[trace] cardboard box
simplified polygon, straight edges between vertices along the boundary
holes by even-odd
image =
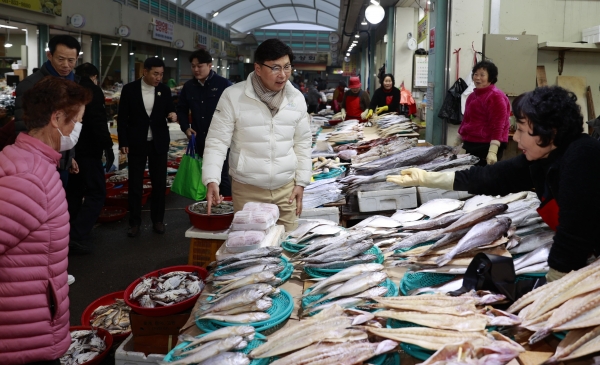
[[[140,336],[167,335],[173,335],[177,338],[179,331],[186,323],[191,314],[191,310],[186,311],[171,315],[156,317],[151,317],[139,314],[134,312],[130,312],[130,320],[133,337]]]

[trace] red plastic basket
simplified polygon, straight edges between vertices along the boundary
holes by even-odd
[[[234,213],[222,215],[211,215],[196,213],[191,211],[187,205],[184,211],[189,215],[190,223],[196,228],[207,231],[217,231],[226,230],[231,224],[234,217]],[[232,197],[224,197],[224,201],[231,201]]]
[[[153,308],[149,308],[141,307],[138,302],[130,299],[131,294],[137,285],[141,282],[142,278],[159,276],[159,273],[164,274],[175,271],[197,272],[199,277],[204,281],[208,275],[208,272],[202,267],[190,265],[182,265],[178,266],[174,266],[161,269],[148,273],[141,278],[137,278],[133,283],[128,286],[124,294],[125,303],[130,306],[134,312],[144,315],[153,317],[170,315],[181,312],[194,306],[198,297],[200,296],[200,293],[181,302],[168,306],[161,306]]]
[[[99,365],[109,352],[112,346],[113,342],[113,337],[107,330],[100,328],[96,328],[98,337],[104,340],[106,345],[106,349],[101,353],[97,356],[91,360],[82,364],[83,365]],[[69,329],[70,332],[81,330],[92,330],[92,327],[88,325],[89,326],[71,326]]]
[[[99,307],[105,305],[110,305],[116,302],[116,299],[123,299],[125,291],[118,291],[103,296],[97,299],[87,306],[83,312],[81,316],[81,322],[82,326],[91,326],[90,321],[92,313]],[[113,341],[115,343],[119,343],[126,339],[132,331],[127,332],[122,334],[116,334],[112,335]]]

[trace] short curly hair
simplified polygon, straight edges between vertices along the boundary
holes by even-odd
[[[65,111],[68,121],[77,115],[80,107],[88,104],[92,99],[92,93],[88,89],[83,87],[72,81],[53,76],[47,76],[34,85],[30,90],[26,91],[23,97],[23,108],[24,112],[23,119],[25,125],[28,130],[32,130],[45,127],[50,121],[52,114],[57,111]]]
[[[514,100],[512,106],[513,112],[519,123],[523,123],[527,122],[531,124],[532,130],[531,136],[539,136],[540,140],[538,144],[541,147],[546,147],[552,144],[557,147],[567,145],[583,133],[583,118],[580,107],[576,102],[577,98],[575,94],[559,86],[551,86],[549,87],[540,87],[520,95]]]
[[[490,61],[484,60],[479,62],[473,67],[472,72],[474,75],[477,70],[481,69],[485,70],[488,74],[488,80],[491,84],[495,84],[498,80],[498,69],[496,65]]]
[[[383,87],[383,83],[386,77],[390,77],[392,81],[392,87],[396,86],[395,85],[395,80],[394,76],[390,73],[386,74],[384,74],[382,79],[380,81],[381,86]]]

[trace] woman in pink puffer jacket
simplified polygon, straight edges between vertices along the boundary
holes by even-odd
[[[38,363],[59,364],[58,360],[70,346],[69,321],[69,304],[67,278],[69,231],[69,218],[65,193],[56,168],[62,155],[58,152],[71,147],[66,142],[70,133],[81,119],[86,105],[91,99],[90,92],[73,82],[49,75],[24,94],[24,120],[29,132],[20,134],[13,145],[5,147],[0,154],[0,364],[4,365]]]

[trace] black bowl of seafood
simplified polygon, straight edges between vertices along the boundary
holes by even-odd
[[[209,273],[203,268],[198,266],[188,265],[180,265],[157,270],[147,274],[142,277],[137,279],[127,287],[124,294],[125,304],[131,307],[134,312],[148,316],[163,316],[177,313],[193,307],[196,301],[205,285],[204,281]]]
[[[211,208],[211,215],[207,215],[207,202],[203,201],[192,204],[186,207],[185,211],[189,216],[191,224],[196,228],[207,231],[215,231],[226,230],[231,225],[234,216],[233,203],[230,197],[225,197],[223,202],[220,204]]]
[[[69,329],[71,336],[71,344],[68,351],[60,358],[61,365],[99,365],[108,353],[113,343],[113,337],[109,332],[101,328],[93,328],[89,326],[71,326]]]
[[[108,330],[113,337],[113,343],[121,342],[127,338],[131,332],[131,328],[129,318],[129,313],[131,309],[123,300],[125,291],[118,291],[103,296],[97,299],[85,308],[81,317],[81,325],[88,326],[99,327]]]

